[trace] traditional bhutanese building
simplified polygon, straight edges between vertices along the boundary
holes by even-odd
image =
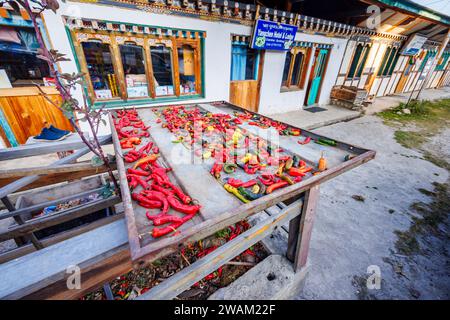
[[[281,113],[337,101],[341,91],[354,92],[365,105],[379,96],[418,90],[426,80],[427,89],[450,85],[449,59],[450,52],[447,47],[450,18],[409,1],[365,1],[351,0],[335,1],[315,0],[257,1],[244,1],[208,0],[204,1],[182,0],[79,0],[62,2],[56,14],[50,11],[43,13],[39,22],[47,44],[67,56],[71,60],[58,63],[58,70],[63,73],[86,73],[86,81],[73,92],[75,98],[97,107],[116,108],[226,100],[250,110],[265,114]],[[29,19],[24,13],[18,15],[5,5],[0,10],[0,83],[0,135],[5,146],[25,143],[30,136],[38,134],[44,122],[51,122],[63,128],[68,125],[63,116],[49,107],[34,86],[34,82],[51,85],[48,69],[36,56],[36,44]],[[288,49],[283,51],[253,49],[250,44],[256,19],[298,27],[297,32]],[[58,100],[58,93],[50,86],[46,90]]]

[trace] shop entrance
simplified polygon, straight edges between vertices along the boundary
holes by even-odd
[[[404,69],[402,74],[397,85],[396,90],[395,88],[395,93],[403,93],[404,88],[410,74],[414,66],[415,62],[413,58],[409,58]]]
[[[316,49],[314,53],[314,61],[311,67],[310,74],[305,101],[305,105],[308,106],[315,104],[318,102],[320,95],[320,89],[322,84],[322,80],[325,74],[328,61],[329,51],[328,49]]]
[[[231,103],[251,111],[256,112],[258,111],[260,92],[260,88],[262,76],[262,71],[264,56],[264,51],[260,50],[256,50],[249,48],[248,43],[242,42],[233,42],[232,47],[231,75],[230,80],[230,101]]]

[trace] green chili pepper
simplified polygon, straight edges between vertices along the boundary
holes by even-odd
[[[319,139],[315,141],[315,143],[323,145],[331,146],[335,146],[337,145],[336,141],[328,139],[323,138],[319,138]]]
[[[290,158],[286,161],[285,167],[284,165],[284,170],[287,171],[293,166],[293,160],[294,159]]]
[[[287,184],[293,185],[294,183],[289,177],[283,174],[279,174],[281,175],[278,175],[281,179],[287,182],[289,183]]]
[[[238,190],[237,188],[233,187],[227,183],[222,186],[226,189],[226,190],[234,195],[240,200],[245,203],[247,203],[250,201],[244,197]]]
[[[223,168],[223,171],[228,174],[230,174],[236,171],[237,165],[235,164],[225,164]]]

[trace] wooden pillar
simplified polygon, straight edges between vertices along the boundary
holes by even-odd
[[[312,230],[316,208],[319,198],[319,186],[317,185],[305,192],[301,215],[298,216],[290,221],[289,227],[288,246],[286,255],[288,259],[294,263],[294,271],[296,272],[306,265],[309,249]]]
[[[450,36],[450,27],[447,32],[447,34],[445,38],[441,44],[439,48],[439,50],[436,56],[435,56],[430,69],[425,78],[417,95],[416,99],[418,100],[420,99],[420,95],[422,91],[426,87],[432,76],[436,67],[437,63],[441,58],[443,53],[444,52],[446,47],[449,42]]]

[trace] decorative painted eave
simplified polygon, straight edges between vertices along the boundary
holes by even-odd
[[[252,26],[256,19],[260,19],[294,25],[298,26],[300,32],[319,34],[329,36],[350,38],[355,35],[384,38],[399,41],[406,40],[406,36],[388,33],[379,32],[366,28],[359,27],[303,15],[249,4],[245,4],[234,1],[220,0],[126,0],[73,0],[74,2],[93,3],[141,10],[153,13],[184,16],[215,21],[221,21],[230,23],[234,23]]]
[[[450,26],[450,17],[420,4],[409,0],[375,0],[375,2],[381,3],[385,5],[390,7],[399,9],[411,13],[420,17],[424,17],[431,20]]]

